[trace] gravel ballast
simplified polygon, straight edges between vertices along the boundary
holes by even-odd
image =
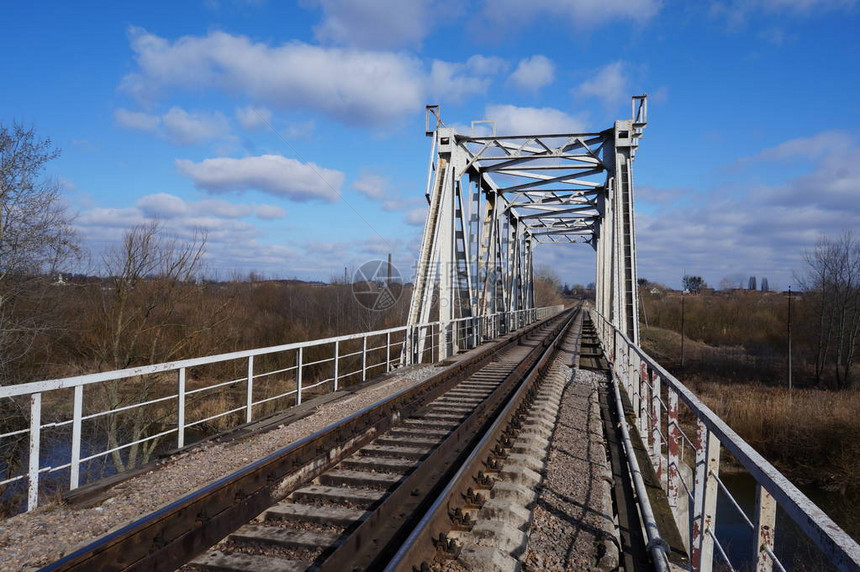
[[[389,377],[317,408],[311,415],[264,433],[222,443],[211,441],[172,457],[153,470],[119,483],[110,490],[110,497],[97,506],[85,508],[53,504],[42,507],[33,512],[17,515],[0,523],[0,571],[26,571],[36,569],[52,562],[80,547],[209,483],[230,474],[243,467],[388,396],[422,381],[441,370],[433,366],[420,366]]]
[[[598,386],[606,380],[604,374],[585,370],[577,370],[574,378],[568,383],[562,398],[561,407],[551,441],[538,500],[534,508],[527,549],[521,560],[525,571],[562,570],[612,570],[618,566],[618,554],[610,488],[611,474],[606,457],[598,399]]]

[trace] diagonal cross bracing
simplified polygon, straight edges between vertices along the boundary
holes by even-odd
[[[461,134],[442,124],[437,107],[428,107],[428,133],[433,139],[426,194],[430,205],[419,257],[409,319],[411,325],[437,318],[440,322],[438,345],[440,358],[457,351],[463,336],[486,336],[496,332],[480,332],[480,322],[459,319],[533,308],[533,252],[537,244],[589,243],[596,253],[596,309],[633,340],[638,342],[638,302],[636,292],[636,260],[632,170],[631,164],[647,119],[646,96],[633,97],[633,119],[616,121],[612,127],[596,133],[534,134],[477,137]],[[408,363],[427,347],[426,334],[417,334],[405,354]],[[430,112],[436,119],[436,129],[429,130]]]

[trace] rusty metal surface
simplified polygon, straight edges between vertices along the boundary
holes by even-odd
[[[628,337],[616,330],[610,330],[614,338],[618,338],[614,343],[624,343],[653,369],[662,379],[668,390],[670,423],[669,432],[669,502],[678,497],[676,465],[677,467],[679,429],[677,423],[677,410],[672,402],[680,398],[712,436],[742,465],[810,539],[816,544],[829,559],[835,569],[854,572],[860,570],[860,545],[845,532],[769,462],[734,431],[682,383],[639,347],[631,343]]]

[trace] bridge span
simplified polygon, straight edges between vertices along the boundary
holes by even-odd
[[[427,188],[428,211],[407,325],[396,328],[0,388],[0,399],[28,400],[29,426],[0,435],[0,439],[26,439],[28,456],[17,473],[0,475],[0,487],[25,486],[27,512],[0,523],[0,541],[12,570],[44,565],[46,570],[310,570],[456,570],[621,569],[625,570],[804,569],[860,570],[860,546],[639,345],[632,163],[647,120],[645,96],[633,99],[633,117],[598,133],[467,137],[444,125],[437,107],[428,108],[427,134],[433,138]],[[56,511],[71,531],[78,511],[112,512],[111,503],[135,478],[113,477],[115,486],[94,480],[86,468],[96,459],[155,450],[159,444],[173,449],[165,466],[178,466],[183,456],[200,453],[207,445],[190,447],[199,426],[217,421],[239,427],[241,434],[300,424],[304,417],[338,414],[262,456],[232,459],[241,467],[204,485],[183,490],[145,514],[106,519],[110,533],[94,538],[82,535],[33,557],[25,555]],[[596,252],[598,296],[593,306],[535,308],[533,283],[533,249],[545,244],[588,244]],[[160,413],[162,421],[149,432],[129,431],[127,440],[90,440],[92,425],[147,408]],[[137,402],[98,408],[88,398],[99,385],[121,383],[156,387]],[[740,503],[720,475],[727,462],[748,472],[755,481],[755,506]],[[720,531],[730,512],[747,528],[745,549],[729,546]],[[57,430],[70,442],[66,459],[45,454],[42,436]],[[201,373],[217,363],[240,375],[214,380]],[[62,476],[66,507],[50,503],[58,494],[44,488]],[[374,403],[353,409],[344,405],[360,395],[374,395]],[[46,404],[67,414],[43,423]],[[197,407],[208,394],[224,396],[215,406]],[[229,454],[243,455],[244,440],[236,440]]]

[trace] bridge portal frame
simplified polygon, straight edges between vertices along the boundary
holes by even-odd
[[[438,342],[444,357],[458,353],[464,335],[476,340],[504,333],[510,325],[502,323],[503,332],[483,332],[477,323],[462,333],[452,327],[455,320],[493,313],[507,313],[534,307],[534,249],[540,244],[590,244],[596,253],[596,308],[635,342],[639,339],[633,180],[632,165],[647,119],[647,95],[632,97],[632,119],[615,121],[611,128],[598,132],[498,136],[462,134],[442,123],[439,106],[427,106],[425,130],[432,141],[425,196],[429,206],[416,268],[408,325],[430,321],[434,312],[442,324]],[[414,363],[428,342],[424,334],[417,334],[404,352],[403,363]]]

